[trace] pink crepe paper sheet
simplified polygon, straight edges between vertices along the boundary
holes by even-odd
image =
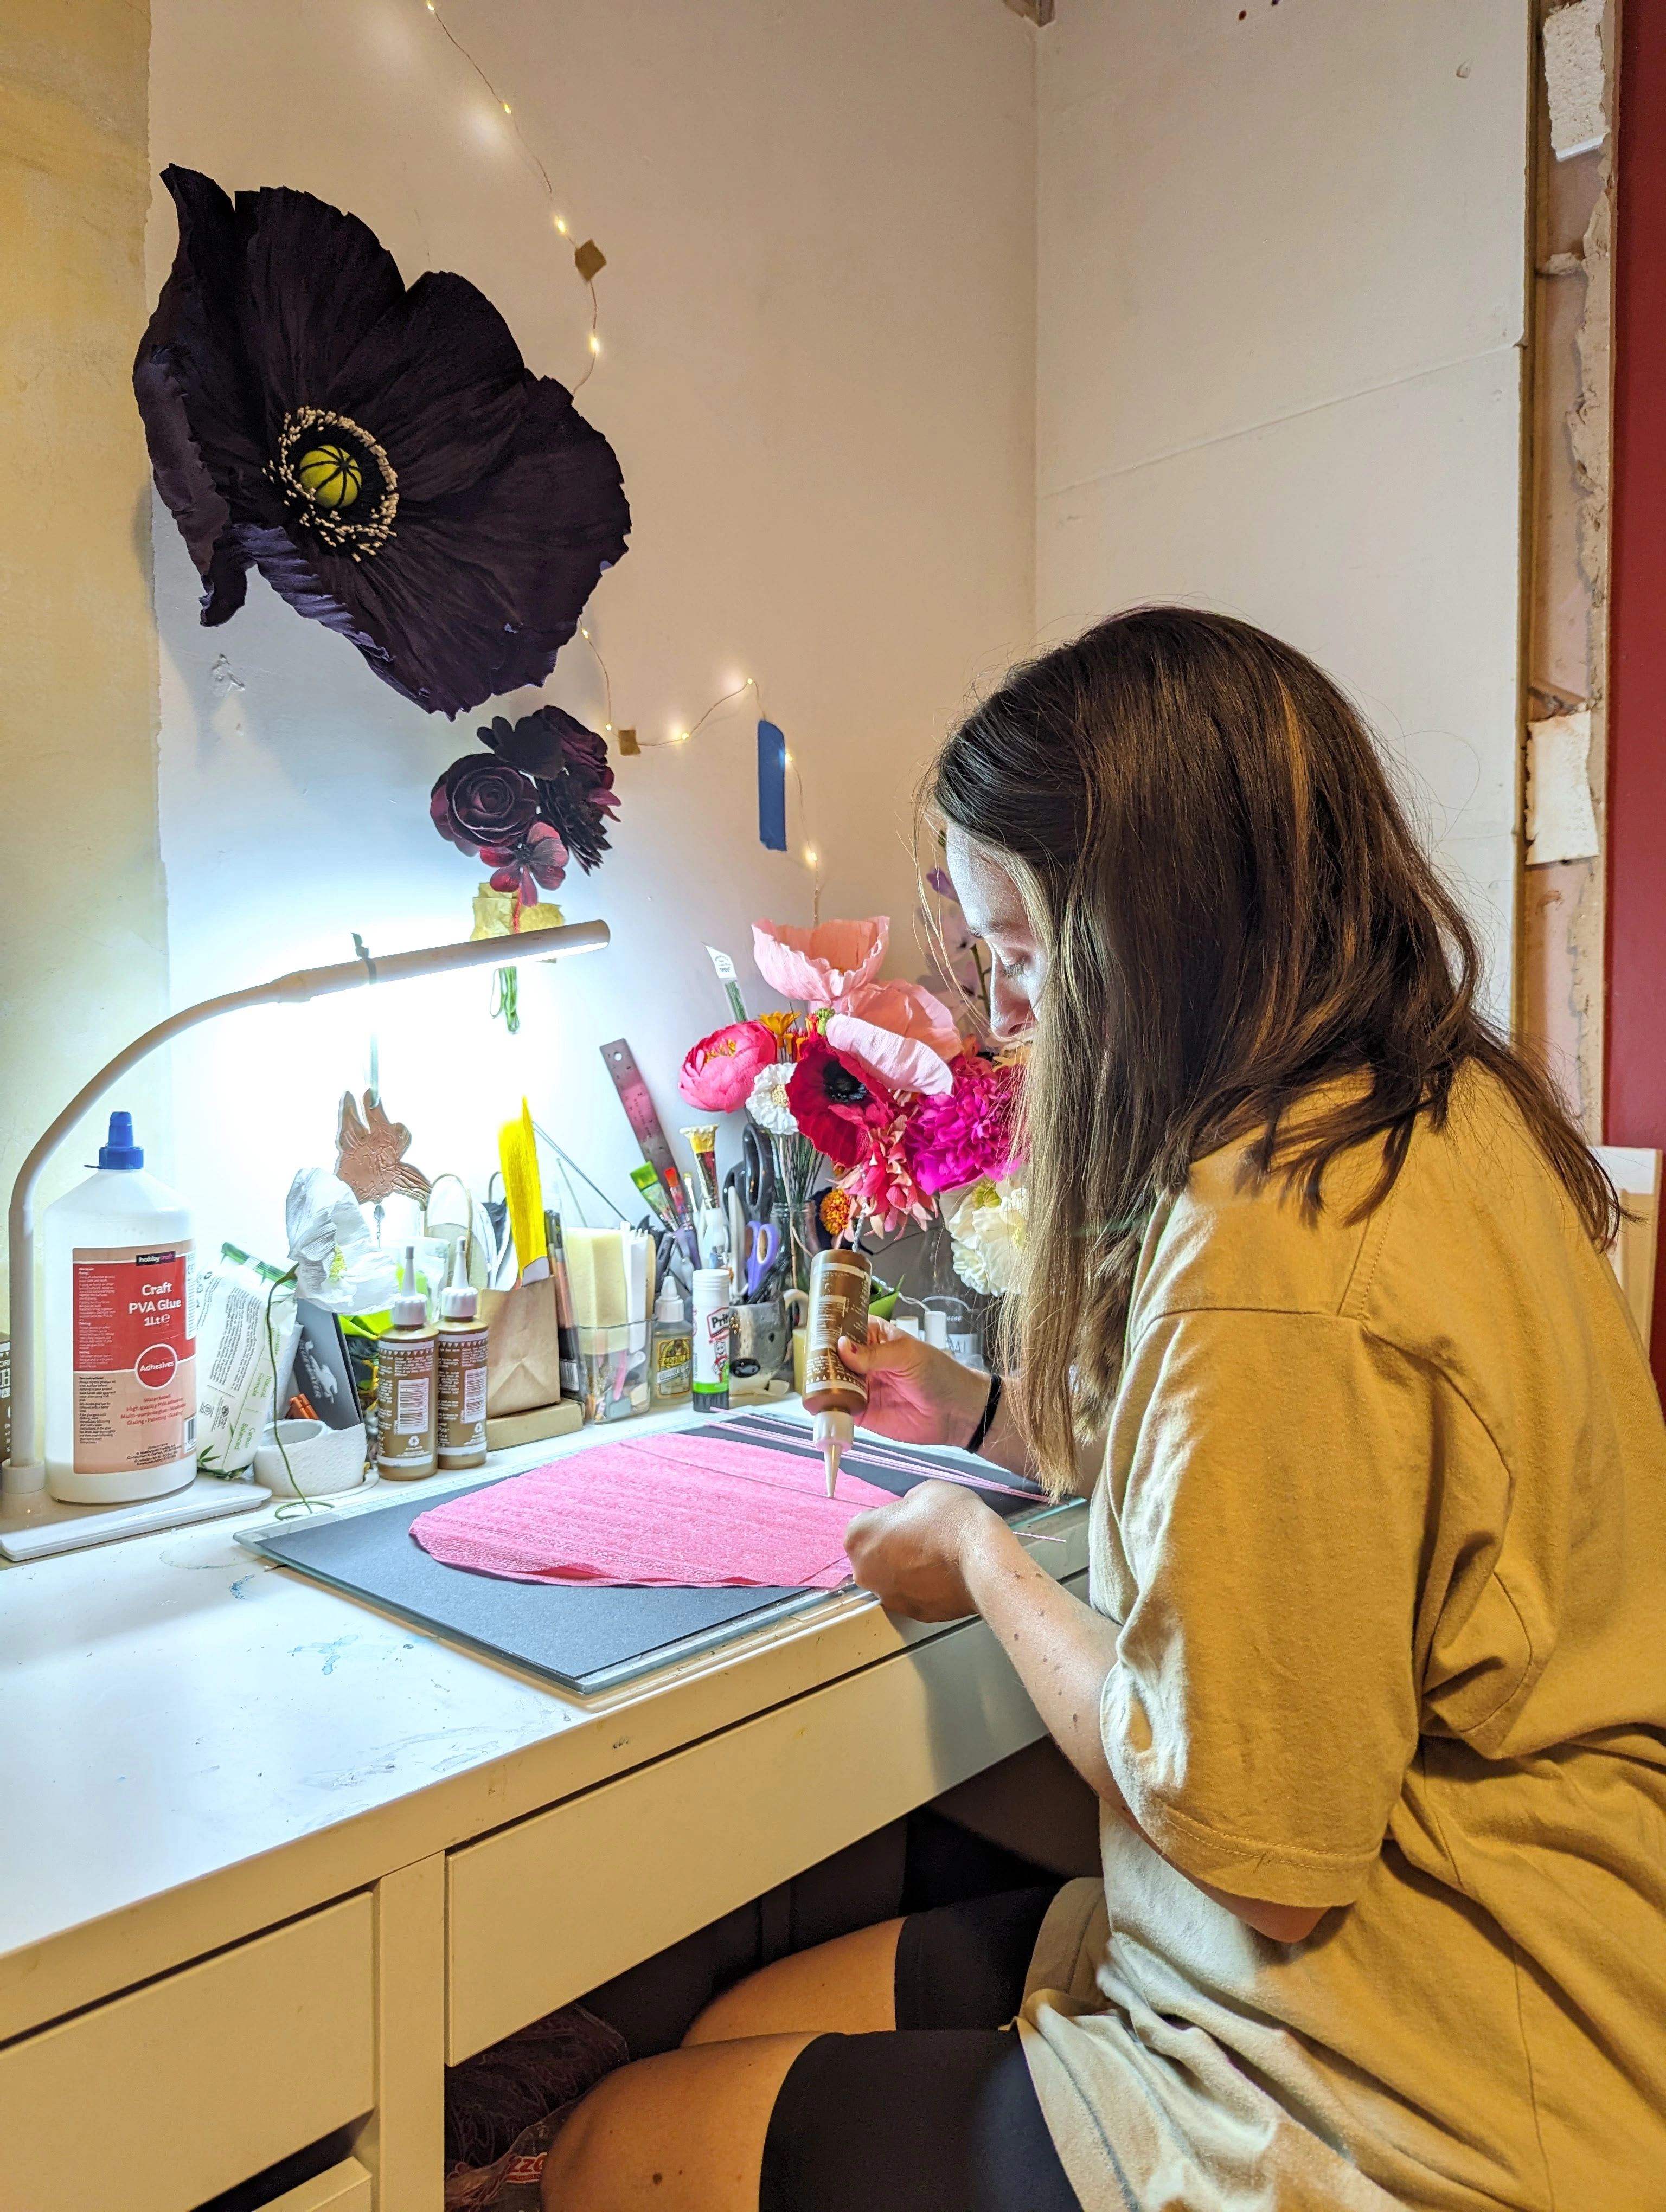
[[[834,1589],[851,1575],[842,1543],[846,1526],[857,1513],[896,1502],[891,1492],[842,1472],[834,1499],[826,1498],[823,1465],[768,1449],[685,1431],[663,1437],[597,1445],[505,1481],[440,1504],[412,1522],[410,1533],[429,1554],[444,1564],[515,1580],[595,1585],[744,1586]]]

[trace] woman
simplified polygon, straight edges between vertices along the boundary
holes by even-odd
[[[1034,1038],[1025,1098],[1031,1198],[1027,1273],[1006,1391],[883,1329],[847,1356],[870,1376],[869,1425],[896,1437],[952,1443],[1091,1492],[1090,1603],[1061,1589],[971,1492],[933,1484],[851,1526],[855,1572],[894,1611],[934,1620],[978,1611],[1002,1642],[1055,1738],[1102,1799],[1104,1884],[888,1923],[770,1966],[708,2008],[683,2050],[614,2075],[559,2138],[545,2177],[550,2212],[1154,2212],[1160,2208],[1614,2208],[1666,2207],[1666,1438],[1643,1354],[1602,1252],[1616,1224],[1614,1194],[1547,1085],[1474,1012],[1477,953],[1459,910],[1418,852],[1361,723],[1335,685],[1299,654],[1239,622],[1160,607],[1122,616],[1015,673],[946,743],[929,786],[960,902],[992,951],[997,1034]]]

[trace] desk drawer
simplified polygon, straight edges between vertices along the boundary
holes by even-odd
[[[453,2064],[1034,1740],[1043,1730],[1032,1705],[998,1644],[982,1624],[959,1628],[451,1854],[448,1862],[448,2063]]]
[[[4,2144],[4,2204],[33,2212],[78,2212],[106,2198],[125,2212],[173,2212],[198,2203],[366,2112],[373,2103],[373,1955],[371,1899],[356,1896],[0,2050],[0,2144]]]

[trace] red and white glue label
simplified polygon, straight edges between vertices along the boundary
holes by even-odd
[[[72,1254],[74,1471],[111,1474],[157,1466],[183,1458],[194,1448],[197,1405],[192,1248],[188,1241],[164,1249],[76,1248]]]

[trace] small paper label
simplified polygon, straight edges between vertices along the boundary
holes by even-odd
[[[427,1376],[399,1377],[397,1382],[397,1400],[394,1428],[397,1434],[422,1434],[427,1430],[429,1418],[429,1382]]]

